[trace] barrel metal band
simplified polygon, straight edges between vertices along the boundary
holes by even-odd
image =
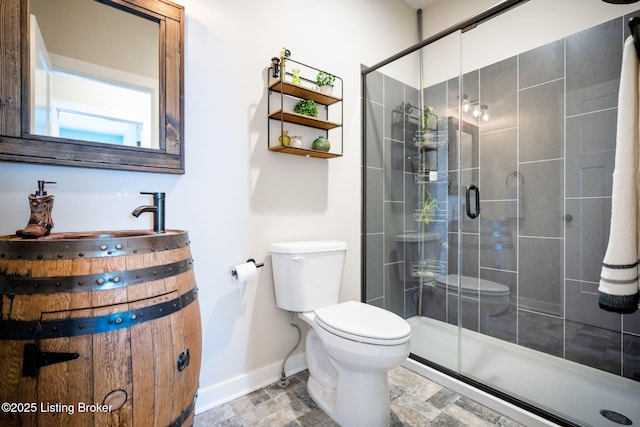
[[[197,395],[196,393],[190,405],[182,411],[180,415],[172,422],[166,427],[181,427],[191,414],[194,411]]]
[[[166,316],[181,310],[196,300],[198,291],[196,287],[174,299],[153,305],[133,310],[95,317],[73,318],[54,320],[34,320],[30,321],[14,320],[0,320],[0,340],[31,340],[78,336],[112,331],[129,327]]]
[[[150,253],[177,249],[185,247],[190,244],[187,232],[177,232],[172,233],[152,235],[146,235],[138,237],[110,237],[108,233],[104,233],[104,237],[71,240],[67,239],[53,240],[41,239],[20,239],[0,240],[0,259],[13,260],[44,260],[111,257]]]
[[[137,284],[167,278],[191,270],[193,266],[193,259],[189,258],[174,263],[118,272],[109,272],[100,274],[58,277],[47,277],[37,278],[26,276],[8,275],[0,276],[0,294],[13,295],[50,294],[64,292],[82,292],[114,289]]]

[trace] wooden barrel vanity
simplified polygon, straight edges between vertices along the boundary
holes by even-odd
[[[201,321],[188,235],[185,231],[169,230],[162,234],[144,231],[57,233],[31,240],[10,236],[0,236],[0,352],[3,362],[0,378],[0,402],[5,402],[0,413],[0,426],[192,426],[201,360]]]

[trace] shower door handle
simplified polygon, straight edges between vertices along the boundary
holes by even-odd
[[[470,184],[466,189],[466,213],[469,218],[474,219],[478,217],[480,213],[480,199],[479,188],[474,184]],[[471,210],[471,192],[475,192],[475,210],[473,213]]]

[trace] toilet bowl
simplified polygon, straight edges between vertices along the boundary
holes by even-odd
[[[461,276],[460,285],[460,295],[463,297],[479,299],[481,307],[481,316],[489,316],[502,314],[508,309],[510,302],[510,288],[502,284],[484,279],[473,278],[466,276]],[[458,274],[451,274],[435,281],[438,288],[443,290],[446,288],[447,292],[458,293]]]
[[[421,279],[426,286],[424,291],[431,293],[431,298],[423,298],[423,313],[435,318],[444,320],[446,308],[444,304],[446,293],[453,297],[460,296],[466,300],[476,300],[479,305],[479,320],[481,330],[485,330],[490,317],[503,314],[508,310],[511,298],[511,291],[509,287],[503,284],[484,279],[456,274],[445,274],[446,264],[439,261],[443,255],[441,253],[441,234],[432,232],[413,232],[396,236],[396,242],[399,253],[404,259],[405,270],[402,276],[406,287],[418,286]]]
[[[350,301],[341,304],[329,306],[312,312],[302,313],[298,315],[311,326],[306,339],[307,362],[310,374],[308,390],[315,402],[337,422],[344,426],[386,426],[389,422],[389,395],[387,375],[388,370],[401,364],[410,353],[410,327],[403,319],[390,312],[360,302]]]
[[[322,410],[343,426],[387,426],[390,418],[390,406],[387,374],[389,370],[399,365],[409,356],[411,328],[405,320],[395,314],[383,309],[356,301],[338,302],[346,246],[344,242],[320,241],[277,243],[270,245],[277,305],[281,308],[298,313],[299,317],[310,326],[306,341],[306,356],[310,374],[307,386],[310,395]]]

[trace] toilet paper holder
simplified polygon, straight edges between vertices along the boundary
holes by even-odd
[[[264,263],[257,263],[254,258],[250,258],[245,262],[253,262],[256,266],[256,268],[260,268],[264,266]]]
[[[260,268],[264,266],[264,263],[257,263],[254,258],[250,258],[246,260],[247,263],[252,262],[254,265],[255,263],[256,268]],[[231,274],[234,279],[238,280],[238,272],[237,272],[234,267],[231,271]]]

